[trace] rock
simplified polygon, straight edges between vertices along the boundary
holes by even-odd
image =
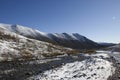
[[[28,76],[32,74],[32,72],[26,72],[25,75]]]
[[[86,78],[88,79],[92,78],[90,77]]]

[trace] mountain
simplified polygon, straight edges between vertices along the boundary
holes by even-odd
[[[54,56],[64,54],[68,52],[72,51],[72,49],[63,47],[61,46],[57,46],[50,43],[37,40],[28,38],[23,36],[9,31],[0,27],[0,62],[3,61],[19,60],[20,58],[20,60],[29,59],[42,59],[46,57]]]
[[[102,42],[97,43],[99,44],[106,47],[113,46],[117,44],[113,43]]]
[[[14,32],[21,35],[25,36],[29,38],[36,39],[38,40],[52,43],[56,45],[60,45],[66,47],[68,47],[76,49],[92,49],[101,47],[102,46],[97,43],[85,37],[80,35],[77,33],[67,34],[69,33],[46,33],[30,28],[18,25],[2,24],[0,24],[0,26],[1,28],[9,31]]]
[[[91,48],[97,48],[100,46],[98,44],[87,38],[78,34],[78,33],[69,34],[65,33],[61,33],[61,34],[56,33],[54,34],[48,34],[49,38],[52,40],[53,40],[60,45],[72,48],[77,49],[91,49],[89,48],[93,49]]]

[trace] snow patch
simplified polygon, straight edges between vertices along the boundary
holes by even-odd
[[[103,53],[96,53],[98,54],[93,54],[90,56],[101,58],[109,58],[111,57],[107,54]]]
[[[81,61],[76,61],[72,63],[68,63],[60,67],[50,70],[46,71],[42,74],[40,74],[36,76],[30,77],[29,80],[35,79],[36,80],[36,79],[39,80],[89,80],[87,79],[92,80],[107,80],[108,77],[112,75],[115,70],[115,69],[112,65],[112,63],[108,61],[101,58],[93,58],[96,56],[101,56],[101,55],[105,57],[108,57],[106,53],[105,55],[103,54],[95,54],[94,56],[93,54],[91,58],[90,56],[90,58],[80,62]]]

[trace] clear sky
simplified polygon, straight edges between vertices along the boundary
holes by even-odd
[[[17,24],[33,28],[38,29],[41,31],[49,33],[60,33],[64,32],[71,33],[78,33],[87,37],[91,39],[92,40],[99,42],[120,42],[120,0],[0,0],[0,23]]]

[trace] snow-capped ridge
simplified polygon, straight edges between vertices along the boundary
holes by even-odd
[[[51,36],[49,35],[52,35],[58,38],[69,40],[78,40],[85,41],[85,37],[80,35],[81,34],[75,33],[48,33],[48,34],[44,32],[42,32],[38,30],[30,28],[16,24],[10,25],[12,24],[0,24],[0,27],[5,28],[3,29],[10,30],[12,32],[18,33],[24,35],[28,36],[26,35],[37,36],[39,34],[46,37],[51,39]]]
[[[51,38],[51,36],[54,36],[61,39],[72,40],[76,40],[85,41],[86,37],[79,35],[81,34],[75,33],[52,33],[48,34],[49,38]]]
[[[35,29],[30,28],[16,24],[11,25],[13,24],[0,24],[0,27],[12,32],[13,32],[26,36],[30,35],[31,36],[37,36],[39,34],[45,36],[46,36],[46,33],[39,31]]]
[[[45,33],[35,29],[30,28],[15,24],[15,25],[4,24],[0,24],[0,28],[5,29],[5,30],[13,32],[29,38],[36,39],[38,40],[47,42],[59,45],[66,47],[68,47],[76,49],[85,49],[92,48],[96,48],[100,47],[100,45],[93,41],[77,33]]]

